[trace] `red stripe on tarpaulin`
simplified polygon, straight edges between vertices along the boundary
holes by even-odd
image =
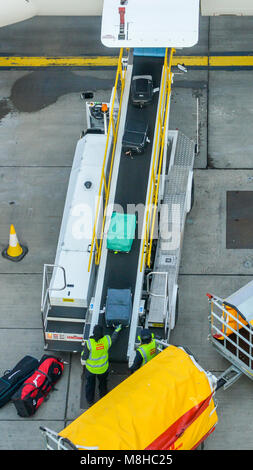
[[[208,406],[212,397],[212,394],[207,397],[207,398],[191,409],[183,415],[175,422],[163,433],[157,438],[148,446],[144,450],[169,450],[174,443],[184,432],[204,411]]]

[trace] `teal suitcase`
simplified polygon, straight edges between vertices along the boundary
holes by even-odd
[[[122,252],[126,253],[130,252],[135,237],[136,223],[136,214],[124,214],[113,212],[111,218],[110,224],[107,236],[107,249],[114,252]]]

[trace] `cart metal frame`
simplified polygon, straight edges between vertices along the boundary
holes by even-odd
[[[232,364],[218,379],[221,387],[222,385],[225,390],[244,374],[248,377],[253,380],[253,328],[250,324],[246,325],[239,320],[239,316],[243,318],[243,314],[239,311],[237,307],[229,304],[237,313],[237,318],[228,311],[225,306],[227,300],[211,294],[207,294],[209,301],[209,305],[210,309],[209,314],[209,332],[208,339],[219,353],[228,360]],[[231,317],[234,321],[236,318],[236,329],[232,327],[229,321]],[[248,347],[248,351],[244,349],[240,346],[240,340],[244,342]],[[249,339],[245,338],[241,333],[241,328],[245,329]],[[225,338],[222,341],[216,338],[215,335],[220,335]],[[233,337],[225,333],[229,330],[234,333]],[[242,359],[242,355],[248,359],[248,365]],[[234,352],[228,349],[229,345],[234,348]]]

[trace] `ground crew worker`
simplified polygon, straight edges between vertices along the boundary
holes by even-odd
[[[84,348],[81,354],[81,364],[86,366],[85,376],[86,380],[85,389],[86,397],[89,407],[94,404],[96,381],[96,377],[99,382],[99,395],[101,399],[107,392],[107,382],[109,371],[109,357],[108,352],[111,345],[115,342],[122,327],[120,324],[115,329],[112,335],[104,335],[103,327],[100,325],[96,325],[93,330],[93,334],[84,344]]]
[[[137,370],[142,366],[148,362],[154,357],[155,357],[158,351],[157,352],[157,347],[156,342],[154,338],[154,334],[152,333],[147,329],[142,329],[140,336],[137,338],[140,340],[141,344],[137,349],[136,351],[136,355],[133,363],[131,367],[130,368],[130,372],[131,374]]]

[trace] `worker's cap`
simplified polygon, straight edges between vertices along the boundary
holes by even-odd
[[[142,329],[140,335],[141,342],[142,341],[150,341],[152,339],[152,335],[150,331],[151,330],[146,329]]]
[[[98,340],[104,336],[103,326],[101,325],[96,325],[93,330],[93,333],[95,340]]]

